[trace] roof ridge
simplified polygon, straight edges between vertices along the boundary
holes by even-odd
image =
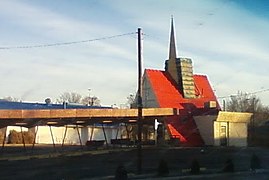
[[[193,74],[193,76],[197,76],[206,77],[208,76],[204,74]]]
[[[147,71],[157,71],[164,72],[164,70],[154,69],[144,69]]]

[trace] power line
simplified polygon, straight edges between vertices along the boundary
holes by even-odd
[[[127,33],[116,35],[103,37],[99,38],[83,40],[79,41],[64,42],[58,43],[43,44],[35,45],[28,45],[16,46],[12,46],[0,47],[0,50],[4,50],[17,49],[25,49],[36,48],[40,48],[56,46],[70,45],[84,43],[96,41],[110,39],[125,36],[129,35],[136,34],[136,32],[129,32],[131,33]]]
[[[261,90],[252,92],[250,93],[245,93],[248,95],[252,95],[264,92],[269,91],[269,87],[268,89]],[[224,96],[218,97],[216,98],[221,99],[229,98],[233,95],[227,95],[229,96]],[[236,96],[238,96],[237,94]]]

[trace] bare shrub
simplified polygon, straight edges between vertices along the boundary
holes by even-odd
[[[24,137],[24,142],[25,144],[29,144],[33,143],[34,139],[34,134],[32,132],[28,131],[18,132],[15,130],[11,130],[8,136],[8,144],[21,144],[23,143],[23,139]],[[22,136],[23,133],[23,138]]]

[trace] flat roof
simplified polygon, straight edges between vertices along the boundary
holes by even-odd
[[[112,107],[100,106],[89,106],[81,104],[75,103],[68,103],[66,102],[61,104],[57,104],[49,103],[51,104],[42,103],[24,102],[17,102],[0,99],[0,109],[18,109],[16,110],[23,109],[30,109],[28,110],[35,109],[94,109],[111,108],[112,110]]]
[[[112,123],[135,122],[137,119],[138,113],[138,109],[108,109],[102,108],[100,109],[36,109],[32,110],[24,109],[17,110],[11,109],[0,110],[0,127],[13,126],[18,126],[31,127],[45,125],[57,126],[74,125],[84,126],[91,125],[97,123],[102,123],[107,124]],[[178,110],[174,108],[143,108],[142,110],[143,122],[151,121],[168,116],[178,115]]]

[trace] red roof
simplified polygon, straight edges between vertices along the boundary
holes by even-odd
[[[213,91],[208,80],[206,76],[200,75],[194,75],[195,91],[197,98],[193,99],[185,99],[180,92],[175,82],[171,77],[168,72],[163,71],[159,70],[155,70],[145,69],[145,75],[151,85],[152,90],[155,95],[158,105],[162,108],[176,108],[180,109],[180,116],[171,117],[166,119],[166,124],[171,136],[174,137],[179,137],[182,143],[186,142],[185,143],[190,146],[196,146],[203,145],[203,141],[201,137],[194,121],[193,116],[195,113],[199,112],[203,113],[207,111],[204,107],[204,103],[210,101],[217,101]]]
[[[164,108],[169,107],[167,108],[172,108],[185,109],[184,103],[185,104],[192,104],[197,108],[202,108],[204,107],[204,103],[210,101],[216,101],[216,98],[212,89],[206,76],[200,75],[194,75],[194,81],[196,89],[195,90],[196,94],[200,96],[199,97],[194,99],[185,99],[180,92],[177,87],[174,81],[167,72],[159,70],[154,70],[146,69],[145,72],[146,76],[147,76],[157,100],[160,107]]]

